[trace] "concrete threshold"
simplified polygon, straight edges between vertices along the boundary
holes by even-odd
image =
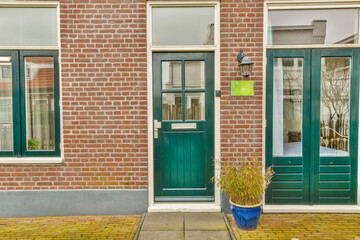
[[[154,213],[147,213],[138,236],[138,240],[169,240],[167,239],[176,240],[196,240],[200,239],[205,240],[231,240],[233,235],[229,233],[229,230],[224,220],[222,213],[200,212],[202,213],[190,213],[172,212],[162,213],[156,212]]]

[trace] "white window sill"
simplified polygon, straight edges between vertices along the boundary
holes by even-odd
[[[61,157],[0,157],[0,164],[59,164],[63,163],[63,158]]]

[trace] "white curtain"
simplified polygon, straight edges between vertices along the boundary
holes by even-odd
[[[284,150],[283,143],[284,145],[283,126],[283,75],[282,58],[274,58],[273,79],[273,156],[280,156],[284,155]]]

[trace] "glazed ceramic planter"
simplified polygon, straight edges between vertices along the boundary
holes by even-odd
[[[261,207],[262,203],[258,204],[259,205],[246,206],[238,205],[234,203],[230,200],[231,208],[234,218],[239,228],[246,229],[244,230],[249,230],[256,229],[257,226],[260,218],[261,212]]]

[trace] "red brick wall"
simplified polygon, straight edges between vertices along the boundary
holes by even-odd
[[[147,95],[146,30],[146,0],[117,1],[113,0],[60,0],[61,53],[63,110],[63,131],[65,158],[64,165],[0,165],[0,190],[25,189],[132,189],[147,188]],[[221,103],[221,155],[223,160],[236,161],[256,153],[262,155],[262,64],[263,4],[262,0],[221,0],[221,88],[222,92]],[[254,63],[253,74],[249,79],[255,81],[255,97],[230,97],[230,88],[231,80],[242,80],[237,65],[236,56],[240,49],[244,49]]]
[[[147,188],[147,83],[146,42],[146,0],[138,0],[118,1],[112,0],[60,0],[61,63],[62,71],[61,75],[63,103],[63,131],[65,155],[65,162],[61,165],[0,165],[0,190],[25,189],[113,189],[130,189]]]
[[[220,24],[221,44],[221,88],[222,92],[221,103],[221,155],[223,161],[238,161],[256,155],[261,157],[262,153],[262,104],[263,86],[262,71],[263,49],[263,0],[221,0]],[[255,87],[255,96],[243,97],[235,96],[231,96],[231,80],[253,80]],[[253,70],[253,74],[247,79],[243,78],[239,72],[238,63],[236,59],[237,54],[242,48],[254,63]]]

